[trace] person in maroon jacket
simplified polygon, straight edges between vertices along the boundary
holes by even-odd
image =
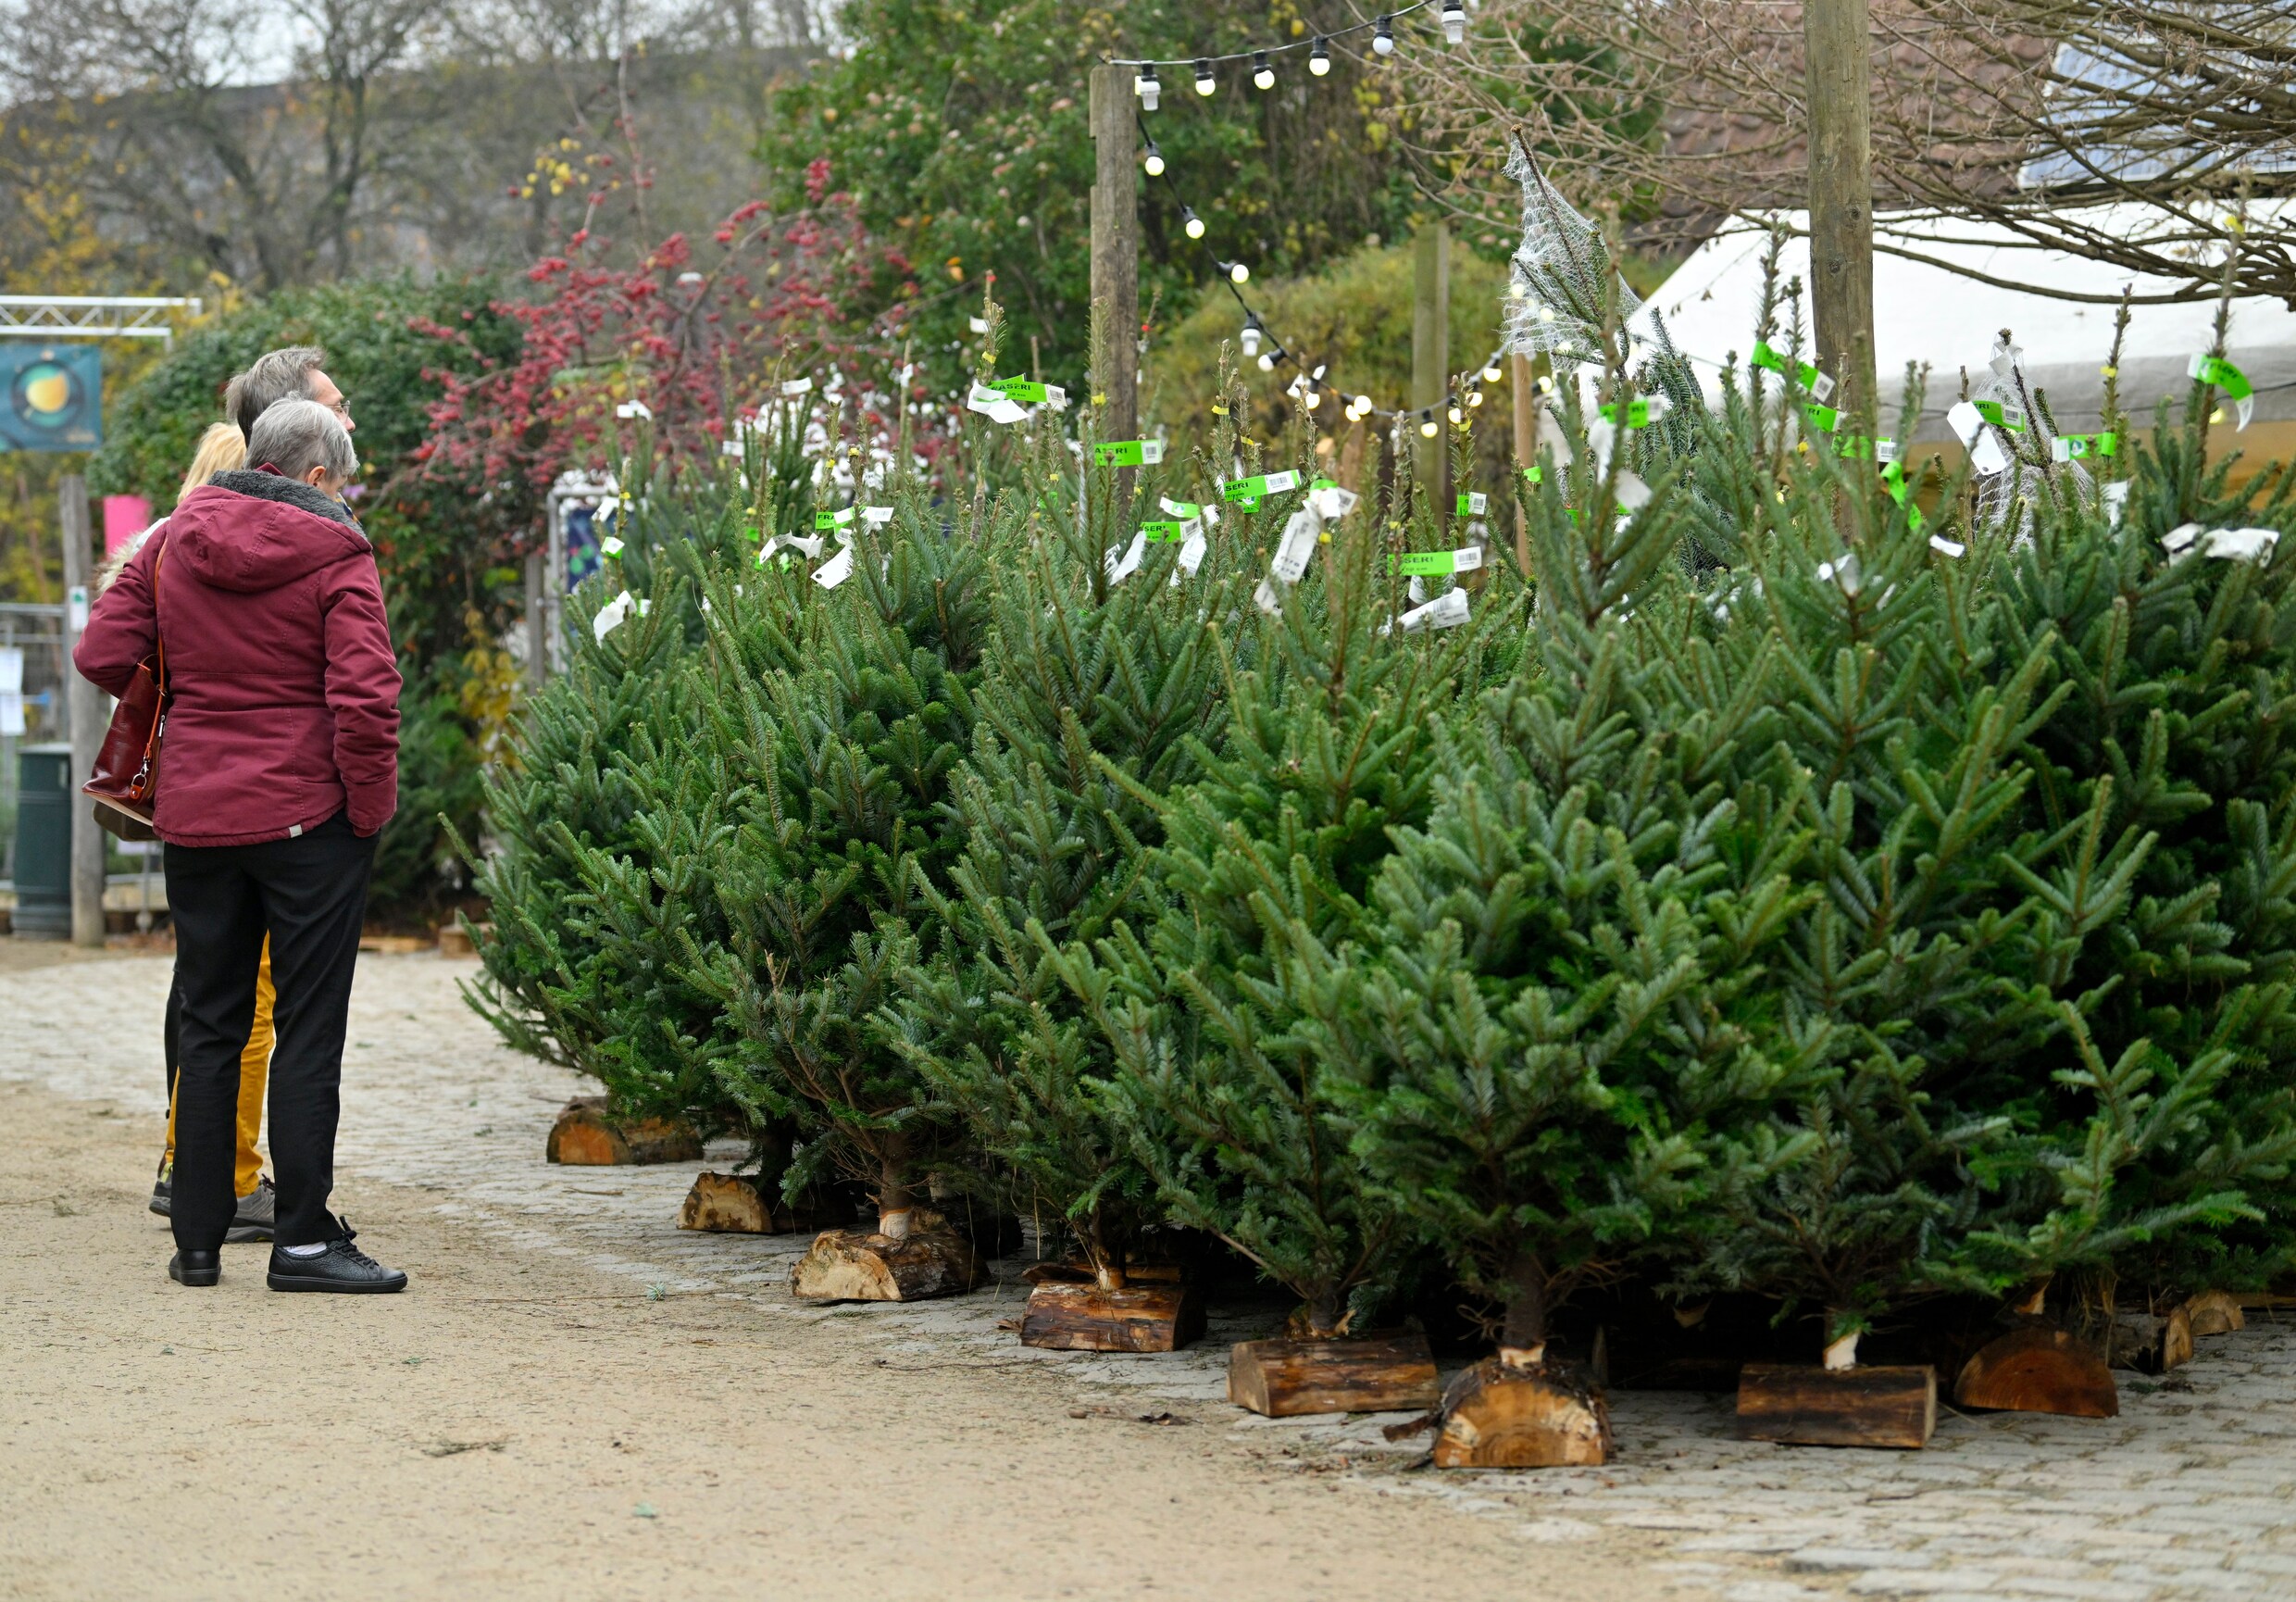
[[[232,1169],[238,1070],[254,1015],[257,964],[268,932],[277,1002],[269,1105],[278,1220],[267,1281],[273,1290],[396,1292],[406,1281],[357,1249],[347,1223],[329,1212],[347,1008],[377,833],[395,810],[399,678],[372,547],[339,495],[356,462],[344,427],[322,404],[297,398],[271,405],[254,424],[245,470],[219,473],[186,497],[96,603],[73,659],[85,678],[118,695],[164,637],[169,692],[155,807],[177,934],[181,1011],[170,1276],[187,1286],[218,1282],[220,1248],[234,1214]]]

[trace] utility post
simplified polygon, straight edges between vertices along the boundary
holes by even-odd
[[[1517,471],[1537,466],[1536,407],[1538,402],[1532,360],[1517,351],[1509,357],[1509,379],[1512,394],[1512,433],[1514,453]],[[1516,494],[1516,552],[1519,568],[1527,575],[1529,569],[1528,514],[1520,499],[1520,484],[1509,485]]]
[[[1094,308],[1104,308],[1108,333],[1104,363],[1108,371],[1092,373],[1092,393],[1105,399],[1099,412],[1099,437],[1107,442],[1138,438],[1139,232],[1136,161],[1136,117],[1131,69],[1103,64],[1091,69],[1089,119],[1096,155],[1096,177],[1091,199],[1091,296]],[[1122,468],[1117,477],[1117,509],[1120,519],[1129,519],[1136,470]]]
[[[1869,0],[1805,0],[1803,19],[1805,39],[1812,295],[1816,364],[1835,378],[1846,427],[1871,432],[1875,404]]]
[[[1451,378],[1448,346],[1449,236],[1446,223],[1440,219],[1419,227],[1416,233],[1412,406],[1416,408],[1433,407],[1438,429],[1432,440],[1416,432],[1421,419],[1414,418],[1415,475],[1440,519],[1449,514],[1448,470],[1449,426],[1445,407]]]
[[[70,747],[71,847],[70,851],[71,938],[75,945],[101,948],[106,939],[104,899],[106,881],[105,834],[77,790],[89,779],[106,731],[106,697],[97,687],[81,677],[69,661],[87,621],[91,602],[92,532],[85,482],[80,474],[62,475],[58,484],[59,519],[67,606],[64,625],[66,726]]]

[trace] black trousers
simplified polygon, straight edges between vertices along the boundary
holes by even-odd
[[[320,1243],[337,1233],[329,1211],[346,1015],[376,843],[357,837],[341,813],[298,837],[244,846],[165,847],[168,892],[177,937],[176,983],[180,992],[176,1149],[171,1219],[176,1244],[184,1250],[219,1249],[236,1209],[233,1173],[240,1058],[252,1030],[260,951],[267,932],[271,938],[277,1037],[268,1088],[269,1141],[277,1188],[277,1245]]]

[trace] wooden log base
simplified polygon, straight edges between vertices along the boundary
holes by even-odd
[[[1748,1364],[1741,1370],[1738,1399],[1738,1433],[1741,1438],[1799,1445],[1917,1449],[1927,1445],[1935,1428],[1937,1407],[1936,1371],[1928,1366],[1865,1366],[1831,1370],[1814,1366]]]
[[[1116,1352],[1162,1353],[1179,1350],[1202,1336],[1205,1325],[1201,1298],[1192,1287],[1144,1285],[1104,1291],[1092,1284],[1045,1282],[1032,1290],[1019,1324],[1019,1339],[1023,1345],[1049,1349]]]
[[[664,1120],[620,1120],[609,1117],[605,1097],[577,1097],[568,1102],[554,1124],[546,1142],[547,1162],[588,1166],[616,1166],[695,1161],[703,1156],[702,1137],[690,1126]]]
[[[981,1283],[981,1263],[964,1238],[944,1226],[918,1228],[913,1222],[912,1233],[899,1241],[880,1234],[842,1230],[823,1231],[792,1271],[792,1292],[799,1299],[821,1301],[914,1301],[960,1294]]]
[[[2223,1290],[2203,1291],[2190,1298],[2183,1306],[2194,1337],[2216,1335],[2244,1329],[2245,1320],[2240,1299]]]
[[[436,946],[441,956],[450,957],[469,957],[476,955],[476,948],[471,933],[459,924],[450,924],[440,927]]]
[[[1431,1351],[1424,1334],[1388,1332],[1361,1338],[1312,1341],[1283,1338],[1238,1343],[1231,1348],[1228,1393],[1230,1402],[1269,1418],[1324,1413],[1424,1410],[1436,1405],[1441,1394]]]
[[[2016,1328],[1991,1341],[1968,1358],[1960,1370],[1953,1389],[1955,1405],[1967,1408],[2021,1411],[2088,1418],[2117,1417],[2117,1388],[2101,1352],[2067,1332],[2040,1324]]]
[[[2177,1307],[2164,1316],[2138,1313],[2116,1314],[2113,1324],[2109,1362],[2115,1368],[2130,1368],[2149,1375],[2161,1374],[2190,1361],[2193,1350],[2192,1322],[2183,1307]]]
[[[699,1173],[679,1213],[679,1229],[720,1233],[782,1234],[817,1231],[823,1222],[811,1208],[794,1209],[775,1191],[760,1186],[755,1178],[706,1171]]]
[[[1613,1442],[1603,1395],[1584,1371],[1566,1364],[1510,1368],[1495,1357],[1485,1358],[1454,1378],[1446,1389],[1431,1462],[1439,1469],[1598,1466],[1606,1462]]]

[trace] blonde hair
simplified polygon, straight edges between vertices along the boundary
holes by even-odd
[[[179,502],[194,489],[206,484],[216,472],[239,469],[244,465],[246,455],[246,438],[232,422],[217,422],[209,425],[200,438],[192,462],[179,491]]]

